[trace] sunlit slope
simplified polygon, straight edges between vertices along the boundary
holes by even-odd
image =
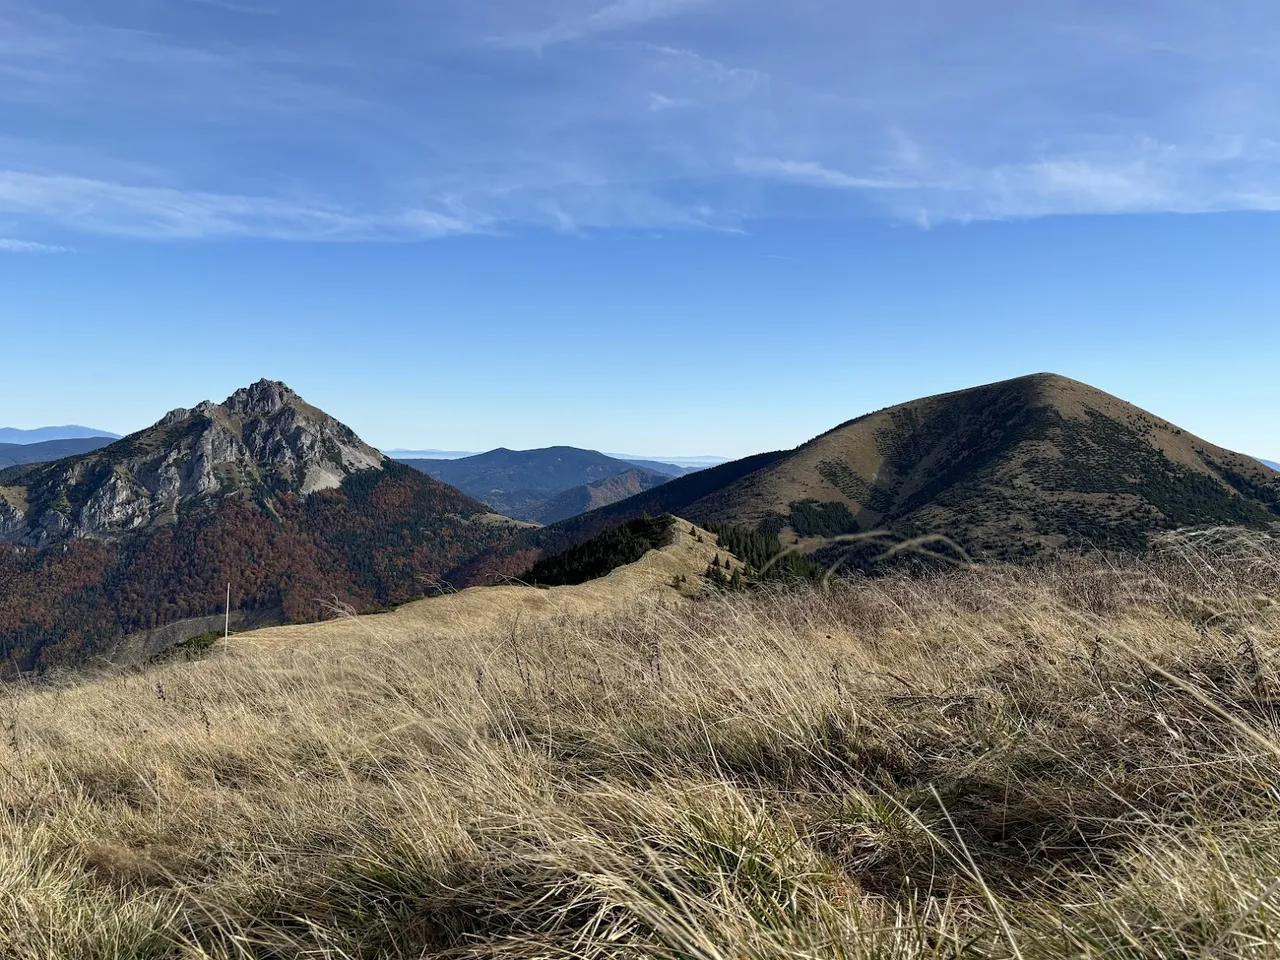
[[[703,524],[731,524],[777,535],[785,543],[884,529],[906,536],[933,534],[949,536],[975,557],[1014,559],[1060,548],[1142,551],[1153,533],[1177,528],[1222,525],[1264,529],[1280,521],[1280,475],[1252,458],[1223,449],[1129,403],[1083,383],[1052,374],[1036,375],[913,401],[852,420],[791,451],[765,455],[679,480],[572,521],[529,533],[480,555],[457,574],[461,582],[478,582],[510,571],[509,555],[527,565],[529,552],[552,552],[599,527],[642,513],[674,512]]]

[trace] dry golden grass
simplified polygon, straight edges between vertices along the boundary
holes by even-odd
[[[475,588],[408,604],[376,617],[338,618],[319,624],[282,626],[256,631],[233,641],[240,648],[274,648],[282,644],[318,644],[327,648],[357,643],[374,634],[386,642],[418,643],[470,638],[479,633],[506,629],[514,620],[527,628],[555,619],[591,617],[621,611],[639,603],[678,604],[699,592],[702,574],[715,557],[727,562],[730,556],[719,549],[714,535],[681,519],[673,526],[670,545],[600,579],[580,585],[536,590],[520,585]]]
[[[652,554],[639,566],[650,586],[596,607],[586,601],[519,619],[510,601],[466,595],[315,631],[273,631],[208,658],[57,688],[6,689],[0,705],[0,956],[22,960],[81,958],[669,957],[673,958],[1280,957],[1280,811],[1275,658],[1280,647],[1280,546],[1266,539],[1205,538],[1174,543],[1165,555],[1121,568],[968,569],[915,581],[905,578],[682,601],[651,568],[678,561]],[[429,626],[451,602],[491,614],[471,629]]]

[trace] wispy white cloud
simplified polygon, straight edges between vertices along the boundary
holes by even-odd
[[[9,238],[0,237],[0,253],[35,254],[57,254],[74,252],[71,248],[63,246],[46,244]]]
[[[435,239],[452,236],[506,232],[527,225],[570,233],[610,229],[740,229],[741,216],[702,202],[674,202],[643,186],[582,176],[573,182],[492,183],[475,189],[466,199],[445,193],[432,200],[379,207],[342,207],[320,200],[220,193],[0,170],[0,216],[35,220],[70,232],[151,241],[186,241],[249,238],[291,241],[401,241]]]
[[[151,240],[198,240],[252,237],[285,240],[329,240],[420,239],[479,232],[491,225],[487,219],[462,209],[401,208],[384,212],[352,211],[316,202],[133,185],[83,178],[0,170],[0,213],[12,216],[27,216],[83,233]]]
[[[75,18],[58,11],[58,2],[46,7],[6,0],[0,3],[0,102],[38,103],[66,113],[78,113],[94,120],[90,110],[100,111],[106,106],[132,110],[149,109],[159,121],[171,109],[200,111],[198,116],[206,122],[262,112],[328,114],[341,110],[367,109],[371,104],[321,76],[336,65],[333,56],[318,49],[307,54],[288,48],[288,41],[252,43],[213,42],[199,35],[165,33],[142,26]],[[212,4],[226,9],[224,0],[187,0],[194,4]],[[272,8],[252,8],[265,14]]]
[[[221,9],[232,13],[247,14],[262,16],[276,16],[280,14],[280,10],[276,7],[265,5],[235,2],[235,0],[185,0],[185,2]]]
[[[495,40],[501,46],[540,50],[559,44],[575,41],[601,34],[613,34],[652,22],[666,19],[709,4],[713,0],[615,0],[588,13],[569,16],[543,28],[500,37]]]
[[[669,46],[640,43],[635,46],[645,56],[644,65],[654,76],[673,84],[675,88],[687,92],[690,104],[741,100],[758,92],[773,79],[764,71],[747,67],[733,66],[715,58],[699,54],[692,50]]]
[[[0,0],[0,123],[8,173],[0,173],[0,209],[6,234],[47,236],[44,228],[142,238],[398,239],[537,227],[560,231],[741,228],[757,219],[797,215],[876,216],[919,222],[1084,214],[1278,209],[1280,203],[1280,122],[1271,93],[1280,83],[1280,27],[1271,0],[1242,0],[1231,6],[1181,2],[1157,15],[1149,6],[1066,0],[1047,9],[998,0],[975,12],[945,0],[908,0],[890,6],[832,0],[491,0],[379,5],[359,12],[329,1],[269,0],[274,17],[206,17],[196,5],[256,7],[256,0],[200,0],[162,5],[88,5],[76,0]]]
[[[649,96],[650,111],[659,112],[667,110],[678,109],[695,105],[692,100],[674,98],[655,91],[650,91]]]
[[[916,179],[853,176],[815,163],[764,159],[743,160],[738,166],[744,173],[821,188],[868,195],[896,217],[928,224],[940,222],[1030,218],[1057,215],[1116,215],[1130,213],[1204,213],[1238,211],[1280,211],[1280,169],[1252,177],[1237,176],[1234,151],[1191,152],[1148,142],[1133,144],[1118,143],[1086,156],[1063,156],[985,167],[951,164],[929,172],[917,161],[907,166]],[[1264,145],[1241,151],[1244,157],[1259,157],[1269,152]],[[1259,182],[1277,182],[1277,187],[1259,187]]]
[[[920,185],[896,179],[873,176],[857,176],[826,167],[817,162],[789,160],[774,158],[739,158],[736,162],[737,169],[744,174],[818,187],[865,191],[917,189]]]

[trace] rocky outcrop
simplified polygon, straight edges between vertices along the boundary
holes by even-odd
[[[19,495],[23,492],[16,489],[11,492],[0,488],[0,542],[18,539],[25,530],[27,524],[23,500]]]
[[[237,391],[221,404],[206,401],[194,407],[174,409],[152,427],[96,451],[38,467],[20,478],[12,496],[0,499],[0,541],[42,546],[65,539],[111,539],[173,520],[179,511],[219,497],[244,496],[267,501],[284,493],[303,495],[340,486],[344,479],[357,471],[382,469],[385,458],[343,424],[307,403],[284,383],[264,380]]]
[[[149,509],[153,501],[134,485],[125,472],[116,470],[93,493],[80,512],[79,521],[83,536],[107,536],[113,533],[123,533],[145,526],[151,518]]]

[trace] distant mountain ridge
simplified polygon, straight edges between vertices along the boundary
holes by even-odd
[[[91,437],[18,444],[12,443],[0,443],[0,470],[13,466],[48,462],[93,451],[114,442],[109,437]]]
[[[688,473],[729,462],[729,458],[718,456],[685,456],[641,455],[623,454],[609,452],[605,455],[618,459],[642,465],[649,463],[658,463],[681,467]]]
[[[701,466],[691,467],[663,461],[639,459],[624,459],[623,462],[670,477],[683,476],[705,468]]]
[[[529,519],[540,524],[550,524],[616,503],[671,481],[671,476],[639,467],[619,474],[569,489],[544,502],[530,513]]]
[[[412,459],[447,460],[461,459],[478,455],[478,451],[457,451],[430,449],[422,450],[400,449],[383,450],[385,455],[397,460],[403,461]]]
[[[1260,462],[1274,470],[1280,471],[1280,462],[1261,459]]]
[[[641,455],[628,455],[604,452],[604,456],[673,476],[677,476],[727,462],[727,458],[711,456],[685,457],[660,457]],[[382,451],[388,456],[403,462],[414,460],[457,460],[484,455],[482,451],[467,451],[428,449],[422,450],[394,448]]]
[[[286,620],[314,620],[328,603],[364,609],[417,595],[453,565],[515,534],[515,526],[466,494],[384,457],[340,422],[307,403],[284,384],[265,380],[235,392],[227,401],[174,410],[151,427],[92,452],[46,464],[0,470],[0,542],[10,546],[0,553],[0,659],[25,669],[101,655],[130,633],[221,612],[228,582],[236,611],[278,610]]]
[[[0,444],[32,444],[60,440],[68,440],[103,437],[110,439],[120,439],[118,434],[77,425],[60,426],[25,429],[0,427]]]
[[[903,536],[946,534],[976,558],[1016,560],[1056,549],[1142,551],[1154,533],[1179,527],[1226,524],[1265,528],[1280,522],[1280,475],[1252,458],[1220,448],[1102,391],[1057,375],[1040,374],[906,403],[852,420],[795,449],[766,454],[702,471],[585,515],[527,533],[479,557],[455,572],[458,584],[484,582],[492,576],[515,575],[538,558],[572,546],[605,527],[639,515],[672,513],[700,524],[728,524],[776,537],[780,543],[816,541],[839,534],[884,530]]]
[[[639,469],[645,472],[644,481],[637,475],[635,492],[650,487],[655,476],[679,476],[684,470],[670,465],[660,465],[666,470],[659,470],[612,458],[598,452],[563,446],[523,451],[501,448],[471,457],[453,460],[431,460],[409,459],[403,462],[488,504],[498,513],[517,519],[537,522],[545,504],[563,494]],[[606,487],[575,494],[585,502],[601,503]],[[553,514],[564,508],[562,504],[552,509]],[[615,485],[614,489],[622,490],[623,486]]]

